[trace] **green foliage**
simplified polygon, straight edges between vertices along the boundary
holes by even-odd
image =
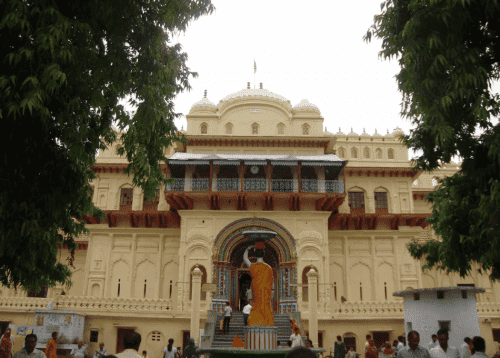
[[[397,57],[402,70],[395,76],[403,98],[401,114],[417,127],[401,138],[408,147],[421,154],[414,158],[416,163],[415,169],[434,170],[443,162],[448,163],[454,155],[463,159],[462,168],[457,174],[440,182],[439,188],[426,197],[433,203],[432,216],[428,220],[437,234],[442,237],[442,242],[432,241],[422,246],[413,243],[408,247],[414,258],[426,257],[427,263],[426,268],[436,267],[465,275],[471,268],[471,262],[476,262],[485,270],[492,269],[491,280],[500,280],[500,195],[498,181],[500,177],[500,127],[492,123],[492,118],[498,118],[500,107],[500,96],[491,92],[491,84],[500,78],[499,60],[500,52],[500,4],[496,1],[484,0],[472,1],[460,0],[387,0],[380,5],[383,13],[374,17],[374,23],[363,38],[368,42],[374,36],[383,40],[380,55],[383,59]]]
[[[120,129],[128,128],[121,153],[126,152],[130,164],[126,172],[134,174],[133,184],[143,187],[146,198],[152,199],[157,188],[168,182],[161,172],[159,162],[166,161],[162,149],[176,141],[186,142],[172,121],[181,115],[174,112],[173,100],[178,93],[191,89],[187,78],[198,76],[186,67],[187,54],[181,52],[181,45],[168,45],[173,32],[184,31],[190,22],[215,10],[210,0],[175,1],[87,0],[62,1],[58,0],[0,0],[0,50],[2,64],[0,72],[0,118],[3,122],[8,146],[2,153],[2,168],[0,180],[0,283],[6,286],[40,289],[42,285],[70,284],[70,272],[68,266],[57,262],[57,244],[66,244],[71,252],[76,246],[73,237],[89,232],[83,223],[75,222],[72,218],[82,218],[85,214],[96,215],[104,221],[104,213],[91,203],[89,180],[96,178],[89,168],[95,164],[96,151],[116,141],[116,134],[111,128],[112,121],[117,121]],[[137,98],[129,102],[139,107],[133,117],[117,102],[131,93]]]

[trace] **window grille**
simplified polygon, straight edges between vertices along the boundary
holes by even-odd
[[[201,131],[201,134],[207,134],[208,130],[208,125],[206,123],[202,123],[200,127]]]
[[[387,193],[383,192],[376,192],[375,195],[375,206],[376,212],[377,214],[388,213],[388,206]]]
[[[121,189],[120,204],[121,205],[131,205],[132,203],[133,193],[133,189],[127,188],[123,188],[125,189]]]
[[[90,333],[90,342],[92,343],[96,343],[98,342],[99,332],[96,330],[91,330]]]
[[[349,192],[349,196],[348,201],[349,206],[354,209],[360,209],[365,207],[364,204],[364,193],[360,192]]]

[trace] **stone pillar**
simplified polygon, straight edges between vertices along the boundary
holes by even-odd
[[[106,272],[105,276],[106,278],[104,284],[104,296],[105,298],[109,298],[111,297],[112,275],[112,270],[111,261],[112,253],[114,246],[114,234],[110,232],[109,237],[108,258],[106,261]]]
[[[376,301],[376,294],[377,276],[376,272],[377,270],[377,264],[375,258],[375,236],[371,236],[370,239],[371,256],[372,270],[372,275],[371,279],[372,283],[372,294],[371,292],[372,297],[372,301]]]
[[[192,277],[192,292],[191,309],[191,313],[190,336],[195,339],[195,344],[198,345],[200,344],[199,339],[200,315],[201,284],[203,272],[196,266],[191,273]]]
[[[164,239],[165,235],[160,233],[159,238],[158,262],[158,268],[157,281],[155,285],[154,297],[155,299],[159,299],[161,294],[162,287],[161,283],[163,278],[163,259]]]
[[[350,296],[348,288],[349,286],[349,280],[348,271],[350,267],[349,264],[350,264],[349,259],[348,236],[343,236],[343,249],[345,260],[345,266],[343,271],[344,275],[343,281],[344,298],[349,301],[349,296]],[[341,303],[343,303],[342,300]]]
[[[308,282],[309,308],[309,339],[313,342],[313,346],[317,347],[318,345],[318,301],[317,296],[318,278],[318,274],[312,267],[311,270],[306,274],[308,278]]]
[[[132,254],[131,261],[130,282],[130,292],[129,296],[130,298],[134,298],[135,284],[135,279],[137,271],[136,270],[135,264],[135,260],[137,244],[137,234],[133,233],[135,234],[132,234],[132,241],[131,256]]]
[[[169,211],[170,209],[170,205],[166,202],[165,197],[165,185],[162,185],[160,188],[159,196],[158,211]]]

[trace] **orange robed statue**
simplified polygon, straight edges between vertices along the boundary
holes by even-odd
[[[251,285],[252,299],[253,304],[252,309],[248,318],[248,326],[274,326],[274,318],[271,305],[273,278],[272,268],[263,261],[265,247],[264,242],[257,242],[255,246],[257,259],[257,263],[251,263],[248,258],[248,252],[253,246],[248,247],[244,253],[244,261],[250,269],[250,275],[252,279]]]

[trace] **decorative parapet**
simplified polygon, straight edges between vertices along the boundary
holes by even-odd
[[[49,302],[53,302],[53,311],[68,310],[73,310],[90,315],[106,313],[128,314],[141,313],[147,313],[172,312],[174,308],[172,300],[160,299],[145,299],[123,298],[101,298],[82,296],[58,296],[54,298],[10,297],[0,297],[0,311],[32,311],[45,309]]]
[[[389,318],[404,319],[404,306],[403,302],[388,301],[382,302],[370,302],[354,302],[338,303],[338,311],[334,313],[335,318]]]
[[[20,297],[0,297],[0,311],[24,311],[33,312],[37,310],[43,309],[53,300],[46,298]]]
[[[496,317],[500,317],[500,303],[494,302],[478,302],[477,305],[476,303],[477,307],[478,316],[487,318]]]

